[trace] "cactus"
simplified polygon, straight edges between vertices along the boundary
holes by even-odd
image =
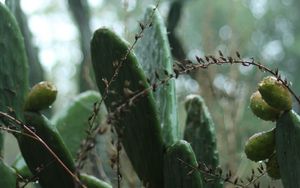
[[[8,112],[14,115],[19,119],[22,119],[22,114],[25,96],[28,89],[28,65],[26,56],[25,51],[23,38],[17,24],[16,20],[6,7],[0,2],[0,15],[1,19],[0,26],[0,50],[1,54],[0,63],[0,110],[4,112]]]
[[[33,175],[27,165],[24,159],[20,153],[16,158],[16,159],[12,165],[12,168],[14,168],[16,172],[24,178],[28,178],[28,179],[32,177],[33,177]]]
[[[60,113],[55,116],[52,120],[52,122],[56,127],[61,136],[72,155],[75,160],[78,149],[79,150],[82,140],[86,138],[87,134],[86,131],[88,128],[88,117],[92,114],[93,110],[93,104],[99,100],[100,100],[100,96],[97,92],[93,91],[88,91],[81,94],[74,99],[71,104],[67,107]],[[101,117],[98,121],[100,122]]]
[[[41,145],[38,141],[26,136],[27,135],[23,135],[18,138],[18,142],[22,155],[27,163],[30,170],[33,174],[39,177],[39,182],[44,188],[51,187],[74,187],[74,180],[72,176],[70,176],[62,166],[49,152],[45,147]],[[47,144],[64,163],[71,172],[75,172],[75,166],[71,155],[67,149],[56,129],[49,121],[46,117],[37,112],[24,112],[25,119],[25,123],[34,129],[36,134]]]
[[[248,158],[253,161],[261,161],[267,159],[274,153],[275,149],[275,129],[271,129],[271,130],[254,134],[254,135],[249,138],[245,146],[245,152]]]
[[[15,188],[17,185],[17,176],[15,172],[12,168],[7,165],[0,159],[0,186],[4,188]]]
[[[112,186],[92,176],[82,173],[81,175],[80,173],[80,178],[84,185],[85,185],[89,188],[112,188]]]
[[[165,176],[164,183],[164,187],[167,188],[202,188],[202,181],[200,172],[194,169],[187,167],[188,164],[192,166],[197,167],[197,163],[195,155],[192,148],[190,144],[183,140],[180,140],[173,145],[168,148],[164,157],[164,178]]]
[[[151,187],[163,187],[163,172],[161,167],[163,166],[163,144],[161,132],[154,101],[152,93],[147,93],[147,96],[142,98],[132,106],[128,106],[127,108],[130,112],[115,124],[125,149],[132,163],[134,168],[141,179],[143,181]],[[106,100],[104,101],[109,112],[116,110],[114,104],[112,103],[127,99],[122,94],[124,93],[124,89],[135,91],[150,87],[149,86],[143,73],[133,53],[129,53],[125,61],[119,61],[124,57],[127,52],[127,44],[110,30],[104,28],[102,29],[98,29],[94,34],[91,44],[92,61],[96,77],[97,84],[102,95],[105,95],[106,86],[103,80],[112,78],[115,71],[116,64],[122,63],[122,66],[115,81],[111,85],[110,89],[113,93],[109,93]]]
[[[216,148],[215,127],[209,112],[202,97],[195,95],[188,95],[185,103],[185,107],[187,112],[187,116],[186,125],[184,133],[184,139],[190,143],[195,153],[197,160],[198,161],[207,165],[214,169],[219,166],[219,159],[218,152]],[[218,179],[213,182],[204,183],[204,187],[222,187]]]
[[[154,7],[152,6],[147,9],[143,23],[147,23],[151,22],[152,26],[145,29],[143,36],[137,43],[135,50],[139,62],[140,62],[145,73],[152,83],[158,81],[156,75],[160,75],[165,76],[164,71],[171,73],[173,64],[168,40],[167,36],[167,32],[162,19],[157,9],[153,11]],[[155,99],[158,110],[157,115],[161,123],[163,135],[164,142],[166,145],[170,145],[174,143],[179,137],[177,113],[176,112],[177,107],[176,106],[175,84],[175,80],[169,80],[167,84],[157,89],[157,90],[154,94]]]
[[[284,113],[278,120],[276,126],[275,138],[276,148],[276,153],[281,175],[282,182],[285,188],[291,188],[300,187],[300,149],[298,143],[300,143],[300,116],[292,110]]]

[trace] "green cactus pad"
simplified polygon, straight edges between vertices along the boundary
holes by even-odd
[[[127,106],[125,110],[129,112],[117,118],[117,122],[114,125],[122,139],[123,144],[127,154],[133,165],[133,166],[141,180],[150,187],[163,187],[163,172],[162,168],[163,164],[163,144],[162,135],[153,96],[151,92],[147,92],[146,94],[133,104],[135,105]],[[94,34],[91,44],[92,60],[98,86],[102,96],[105,95],[106,91],[105,79],[110,80],[112,77],[115,71],[116,64],[121,63],[121,61],[128,49],[128,44],[120,38],[113,32],[107,29],[103,28],[97,30]],[[114,104],[128,99],[126,93],[128,94],[128,88],[132,91],[142,90],[149,87],[143,72],[140,67],[133,53],[129,53],[120,70],[115,80],[111,85],[109,94],[105,102],[108,111],[114,112],[116,108]]]
[[[274,153],[275,149],[275,129],[271,129],[271,130],[264,132],[257,133],[250,137],[247,142],[245,146],[245,151],[247,158],[253,161],[259,161],[264,160],[268,158]]]
[[[282,182],[285,188],[293,188],[300,187],[300,149],[299,145],[300,141],[300,116],[292,110],[284,113],[278,120],[276,126],[275,138],[276,146],[276,151],[278,163],[279,165]]]
[[[0,61],[0,111],[7,112],[15,116],[22,121],[22,112],[24,103],[24,99],[28,89],[28,64],[26,56],[23,38],[20,31],[15,19],[6,7],[0,2],[0,19],[1,17],[0,26],[0,52],[1,56]]]
[[[276,153],[275,155],[274,155],[267,161],[266,166],[267,173],[269,177],[272,177],[270,178],[277,180],[275,179],[279,179],[281,178],[279,166],[277,159]]]
[[[184,139],[190,143],[195,153],[198,162],[206,164],[214,169],[219,166],[219,157],[216,145],[215,130],[215,126],[203,98],[197,95],[188,95],[185,104],[185,106],[187,113],[186,125],[184,133]],[[214,188],[221,187],[221,183],[217,180],[213,182],[204,183],[203,187],[207,187]]]
[[[81,180],[83,184],[87,186],[87,188],[112,188],[112,186],[105,182],[100,180],[97,178],[93,176],[82,173],[80,175],[80,180]]]
[[[202,188],[202,180],[200,172],[190,167],[191,166],[197,168],[197,163],[195,155],[189,143],[183,140],[180,140],[173,145],[168,148],[166,152],[164,157],[165,161],[164,166],[164,188]]]
[[[55,125],[64,141],[66,145],[72,154],[73,158],[76,158],[76,154],[80,147],[81,142],[85,139],[87,135],[86,131],[88,128],[88,119],[91,115],[93,111],[93,107],[94,103],[100,100],[100,94],[94,91],[87,91],[77,96],[63,111],[58,114],[53,118],[52,123]],[[99,121],[100,123],[100,118]]]
[[[14,162],[13,161],[12,168],[13,168],[17,171],[16,172],[24,178],[28,178],[28,179],[32,177],[33,177],[33,175],[27,165],[24,159],[21,154],[19,154]]]
[[[19,146],[22,154],[30,170],[33,174],[39,178],[39,182],[43,188],[50,188],[57,187],[55,188],[74,187],[75,181],[72,176],[68,174],[65,170],[49,152],[48,150],[37,141],[25,135],[21,135],[18,139]],[[67,166],[70,171],[75,172],[75,165],[71,156],[56,129],[47,119],[47,118],[38,113],[32,112],[24,112],[25,124],[34,129],[36,134],[42,139],[63,162]],[[24,130],[25,134],[28,132]]]
[[[253,113],[258,117],[264,120],[269,121],[275,121],[279,117],[281,112],[278,110],[272,107],[268,104],[265,101],[262,97],[259,91],[257,91],[253,93],[250,98],[250,107]]]
[[[265,78],[259,83],[259,85],[258,89],[262,96],[265,101],[271,106],[279,110],[290,110],[292,107],[292,97],[290,93],[286,87],[279,81],[273,76],[269,76]]]
[[[4,136],[2,132],[0,130],[0,157],[3,157],[3,152],[4,140]]]
[[[0,187],[7,188],[16,188],[17,186],[17,176],[15,172],[12,168],[8,166],[0,159]]]
[[[42,81],[34,86],[31,90],[27,96],[25,100],[24,110],[27,111],[32,111],[37,112],[44,109],[49,108],[55,100],[57,95],[57,90],[54,84],[50,82],[46,81]]]
[[[168,73],[172,73],[173,62],[171,54],[170,47],[168,40],[166,28],[163,20],[157,9],[156,11],[152,10],[156,7],[152,6],[147,9],[144,20],[143,19],[142,23],[148,23],[152,21],[152,25],[150,28],[146,28],[141,39],[137,43],[135,50],[138,61],[140,62],[145,73],[152,83],[160,81],[156,79],[156,74],[160,75],[162,79],[166,77],[164,71],[165,69]],[[174,143],[178,138],[178,125],[175,89],[175,80],[171,79],[164,85],[158,88],[154,95],[156,103],[158,110],[157,115],[159,118],[163,132],[163,138],[166,145],[170,145]]]

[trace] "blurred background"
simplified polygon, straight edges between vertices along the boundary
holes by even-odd
[[[253,58],[273,69],[279,68],[281,74],[290,81],[295,92],[300,94],[300,85],[294,84],[300,77],[297,73],[300,69],[299,61],[300,57],[300,1],[292,0],[228,0],[224,1],[198,0],[161,0],[158,8],[165,20],[168,29],[170,42],[174,59],[179,60],[189,59],[195,61],[195,56],[216,55],[220,49],[225,56],[234,55],[238,50],[243,58]],[[142,20],[145,9],[152,4],[157,4],[152,0],[64,0],[6,0],[6,4],[10,7],[16,16],[26,40],[25,41],[30,64],[30,77],[31,85],[42,80],[49,80],[55,82],[59,92],[58,98],[51,111],[57,113],[67,105],[74,96],[83,91],[97,88],[91,78],[89,44],[93,31],[104,26],[112,29],[132,43],[139,26],[138,22]],[[216,126],[218,146],[222,168],[229,169],[235,174],[245,177],[251,173],[251,169],[257,165],[247,159],[243,151],[244,144],[249,137],[257,132],[267,130],[275,126],[275,123],[265,122],[260,120],[254,116],[249,108],[249,97],[256,89],[257,84],[266,74],[253,67],[231,66],[224,65],[220,66],[212,66],[204,70],[199,70],[189,75],[182,75],[176,81],[179,108],[182,112],[179,118],[182,125],[185,121],[183,103],[186,95],[194,93],[202,94],[214,120]],[[272,180],[268,177],[262,177],[262,185],[281,187],[281,182]],[[12,162],[18,151],[17,147],[9,147],[11,148],[5,155],[8,163]],[[6,142],[10,145],[15,145],[15,140],[8,136]],[[299,105],[294,105],[295,110],[299,110]]]

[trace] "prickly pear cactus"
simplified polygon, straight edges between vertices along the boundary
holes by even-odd
[[[187,116],[186,125],[184,133],[184,139],[190,143],[194,151],[198,161],[207,165],[215,169],[219,164],[219,159],[218,152],[216,148],[215,128],[209,112],[202,97],[195,95],[189,95],[186,100],[185,107],[187,112]],[[217,179],[213,182],[204,183],[203,187],[218,188],[222,186],[219,180]]]
[[[1,20],[0,25],[0,52],[1,56],[0,61],[0,110],[4,112],[8,112],[13,115],[15,115],[18,119],[22,119],[22,113],[24,101],[25,96],[28,90],[28,65],[26,56],[25,51],[23,38],[20,31],[15,19],[6,7],[0,2],[0,16]]]
[[[195,169],[192,169],[189,165],[194,166],[192,167],[197,167],[197,161],[191,145],[187,142],[183,140],[180,140],[173,145],[168,148],[165,155],[164,174],[165,179],[164,180],[164,188],[202,188],[202,181],[200,172]]]
[[[275,138],[276,146],[276,151],[278,163],[279,165],[282,182],[285,188],[291,188],[300,187],[300,150],[299,146],[300,140],[300,116],[292,110],[284,113],[278,120],[276,126]]]
[[[14,170],[15,169],[13,169],[5,164],[2,160],[1,158],[0,160],[0,187],[7,188],[13,188],[17,187],[17,176]]]
[[[18,139],[19,146],[23,156],[31,172],[39,178],[39,182],[43,188],[64,187],[74,187],[74,179],[66,171],[49,152],[49,151],[36,140],[26,136],[27,135],[21,135]],[[24,115],[26,124],[34,129],[36,134],[43,140],[64,163],[70,171],[75,172],[75,165],[71,156],[54,125],[51,124],[47,118],[42,115],[38,112],[25,112]]]
[[[80,174],[80,178],[83,183],[83,184],[87,186],[87,188],[112,188],[112,186],[107,183],[100,180],[93,176],[85,174],[81,173],[83,174]]]
[[[114,124],[120,137],[126,151],[138,175],[143,182],[151,187],[163,187],[163,144],[162,135],[153,96],[151,92],[147,92],[144,97],[141,98],[132,105],[128,104],[125,110],[130,112],[123,115],[119,114],[116,118],[117,122]],[[94,34],[91,44],[92,60],[98,86],[102,96],[106,94],[106,84],[105,80],[110,80],[115,72],[116,67],[119,63],[123,63],[117,77],[111,85],[109,94],[104,102],[109,112],[114,112],[116,109],[115,103],[119,103],[123,101],[127,101],[129,95],[138,90],[142,90],[149,87],[143,72],[140,67],[133,53],[129,53],[125,61],[120,62],[127,52],[128,48],[128,44],[111,31],[107,29],[103,28],[97,30]]]
[[[28,178],[28,179],[32,177],[33,177],[33,175],[29,169],[24,159],[20,153],[16,158],[16,159],[12,165],[12,168],[14,168],[16,172],[24,178]]]
[[[0,157],[3,157],[3,151],[4,141],[4,137],[2,132],[0,130]]]
[[[94,103],[100,100],[100,94],[94,91],[88,91],[81,94],[74,99],[69,106],[65,108],[62,112],[58,114],[52,119],[52,123],[55,125],[64,141],[66,145],[70,151],[74,159],[76,158],[76,154],[80,147],[82,140],[86,138],[87,134],[86,131],[88,128],[88,119],[90,115],[91,115],[93,111],[93,107]],[[97,120],[100,122],[100,119]]]
[[[144,71],[146,75],[152,83],[159,81],[156,75],[160,75],[162,80],[165,76],[164,71],[167,71],[168,73],[172,73],[173,62],[170,50],[170,46],[168,40],[166,28],[163,20],[158,11],[159,10],[153,10],[155,6],[152,6],[147,9],[143,23],[148,23],[152,21],[152,26],[144,30],[143,36],[137,43],[135,50],[138,59],[141,64]],[[173,79],[168,81],[168,83],[158,88],[154,95],[158,110],[157,114],[159,118],[163,132],[163,137],[165,144],[170,145],[174,143],[178,138],[178,125],[176,101],[175,88],[175,80]]]

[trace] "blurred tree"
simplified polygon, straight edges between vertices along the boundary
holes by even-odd
[[[90,26],[90,11],[89,6],[87,0],[68,0],[68,4],[74,20],[76,24],[80,34],[80,46],[82,53],[82,61],[79,68],[79,88],[80,92],[87,90],[92,88],[92,85],[90,81],[91,77],[92,71],[90,71],[91,64],[90,49],[90,41],[92,36],[92,32]]]

